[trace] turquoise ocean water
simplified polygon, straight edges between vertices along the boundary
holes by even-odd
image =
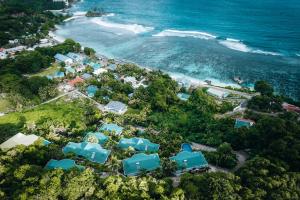
[[[146,66],[161,70],[202,80],[209,79],[216,83],[232,83],[233,76],[239,76],[246,81],[253,82],[257,80],[264,79],[272,83],[278,91],[300,100],[300,0],[288,0],[284,1],[272,0],[253,1],[245,0],[112,0],[85,0],[74,5],[71,9],[77,18],[64,23],[55,33],[60,36],[66,38],[72,38],[86,46],[94,47],[99,53],[116,58],[125,59]],[[109,14],[103,17],[93,18],[80,17],[82,13],[95,7],[101,7]]]

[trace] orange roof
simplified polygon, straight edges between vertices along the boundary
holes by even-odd
[[[72,86],[74,86],[79,83],[83,83],[84,81],[85,80],[79,77],[77,77],[74,79],[69,81],[68,84]]]

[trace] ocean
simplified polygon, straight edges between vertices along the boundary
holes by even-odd
[[[70,10],[76,17],[59,26],[55,34],[63,38],[71,38],[79,42],[84,46],[92,47],[101,54],[114,58],[127,60],[150,68],[163,70],[173,75],[202,80],[210,80],[217,85],[227,85],[234,84],[233,77],[240,77],[248,83],[253,83],[258,80],[267,80],[275,87],[277,92],[300,100],[300,0],[288,0],[284,1],[272,0],[255,1],[243,0],[138,0],[85,0],[75,4]],[[103,8],[107,15],[101,17],[89,18],[82,16],[83,13],[96,7]]]

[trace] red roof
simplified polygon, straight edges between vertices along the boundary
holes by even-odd
[[[285,109],[287,111],[291,112],[295,112],[300,113],[300,108],[294,105],[286,103],[283,103],[282,105],[283,109]]]
[[[79,77],[77,77],[74,79],[69,81],[68,84],[72,86],[74,86],[79,83],[83,83],[84,81],[85,80]]]

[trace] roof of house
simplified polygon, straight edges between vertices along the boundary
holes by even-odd
[[[101,68],[101,65],[99,63],[89,62],[88,65],[90,66],[95,70],[97,70]]]
[[[58,53],[58,55],[57,53],[54,57],[55,59],[60,61],[63,62],[67,61],[68,60],[72,60],[72,59],[64,55]]]
[[[178,93],[177,96],[178,98],[184,101],[187,101],[189,99],[190,95],[185,93]]]
[[[158,154],[152,154],[148,155],[143,153],[139,153],[134,155],[130,158],[125,159],[122,161],[123,165],[124,175],[136,175],[142,171],[151,171],[156,169],[160,167],[160,160]]]
[[[79,156],[82,156],[89,160],[93,162],[98,162],[96,163],[104,164],[109,156],[111,151],[109,150],[103,149],[100,144],[95,143],[85,142],[77,143],[69,142],[63,149],[63,153],[73,153]]]
[[[205,158],[201,152],[196,152],[182,151],[177,154],[177,155],[170,158],[172,160],[176,162],[177,168],[178,169],[177,174],[179,171],[179,173],[183,171],[184,170],[190,170],[196,168],[203,168],[208,166],[208,163]]]
[[[207,91],[208,94],[222,98],[228,96],[229,94],[230,93],[217,89],[213,88],[209,88]]]
[[[111,101],[104,107],[109,111],[118,113],[126,110],[127,110],[127,105],[121,102],[117,101]]]
[[[58,71],[54,73],[53,76],[55,78],[63,78],[65,76],[64,72],[63,72]]]
[[[151,142],[147,139],[134,137],[135,138],[128,138],[130,139],[124,138],[123,138],[119,141],[118,146],[119,147],[123,149],[125,149],[131,146],[131,148],[132,146],[135,150],[140,151],[157,152],[159,149],[159,144],[156,144]]]
[[[70,66],[66,66],[65,68],[67,73],[75,73],[76,72],[75,69]]]
[[[282,105],[283,109],[288,110],[286,111],[291,111],[300,113],[300,108],[294,105],[286,103],[283,103]]]
[[[94,137],[99,141],[95,143],[104,144],[108,139],[108,137],[102,133],[100,132],[88,132],[85,137],[84,140],[86,142],[90,142],[92,143],[93,142],[89,139],[90,137]]]
[[[17,134],[7,140],[0,145],[0,147],[2,150],[6,150],[14,147],[18,145],[23,145],[28,146],[32,144],[36,141],[37,141],[39,137],[33,134],[29,135],[25,135],[21,133],[17,133]]]
[[[116,70],[117,66],[116,64],[110,64],[106,67],[111,70]]]
[[[88,94],[88,96],[93,97],[97,91],[98,89],[98,87],[94,85],[89,85],[91,86],[88,86],[86,90]]]
[[[60,168],[64,170],[66,170],[76,167],[80,169],[84,169],[84,167],[76,164],[74,160],[69,159],[65,159],[59,160],[52,159],[49,161],[48,162],[45,167],[47,169],[56,169]]]
[[[114,124],[110,123],[112,124],[103,124],[100,128],[99,130],[102,131],[107,131],[117,134],[115,135],[120,135],[122,133],[123,129],[123,127],[116,125],[118,124]]]
[[[79,54],[71,52],[69,52],[66,56],[74,60],[82,60],[83,58],[83,56]]]
[[[248,127],[252,126],[255,122],[251,120],[247,119],[237,118],[235,121],[235,126],[234,126],[235,128]]]
[[[83,83],[84,81],[85,80],[77,76],[75,79],[68,81],[68,84],[72,86],[74,86],[79,83]]]
[[[93,76],[91,74],[85,73],[82,75],[82,78],[86,80],[87,79],[91,78]]]

